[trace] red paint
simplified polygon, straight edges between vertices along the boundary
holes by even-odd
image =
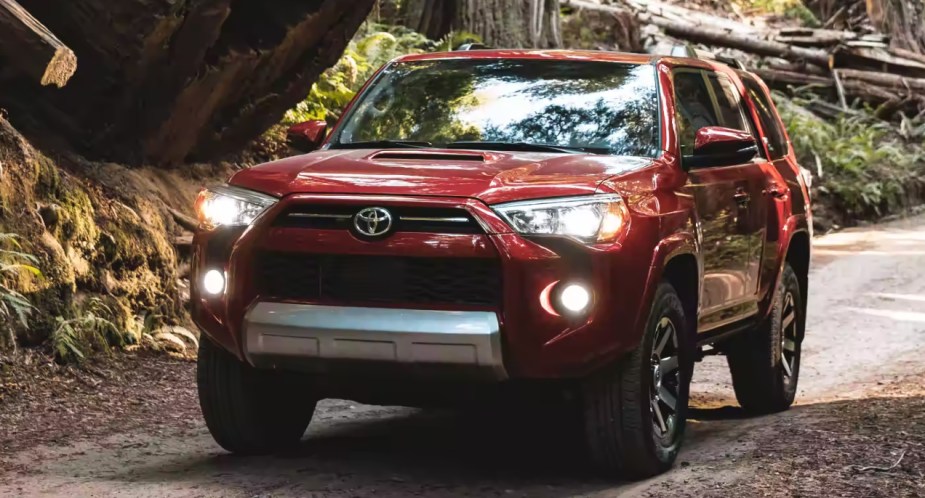
[[[719,153],[730,150],[734,151],[745,147],[757,145],[754,138],[749,132],[716,126],[702,127],[695,133],[695,144],[694,149],[695,153],[706,154]]]
[[[322,120],[316,120],[294,124],[287,131],[287,138],[296,145],[300,145],[304,148],[309,151],[319,148],[326,139],[327,123]]]
[[[246,312],[257,299],[253,261],[257,250],[375,255],[499,258],[501,263],[504,298],[498,313],[502,327],[506,370],[514,378],[578,377],[619,358],[638,344],[653,294],[667,266],[680,257],[693,258],[699,276],[694,286],[733,294],[765,314],[793,234],[810,231],[808,195],[793,154],[772,163],[761,160],[737,165],[685,171],[680,160],[671,69],[681,66],[713,70],[727,75],[740,91],[747,106],[752,107],[736,72],[725,66],[699,60],[595,52],[501,50],[406,56],[397,62],[449,58],[548,58],[655,64],[658,74],[662,149],[658,158],[646,159],[594,155],[446,150],[323,150],[254,167],[235,174],[230,183],[281,198],[232,244],[226,265],[230,287],[226,298],[205,298],[193,284],[194,318],[203,330],[221,344],[241,357],[241,323]],[[585,246],[517,235],[489,206],[501,202],[596,193],[618,193],[624,198],[630,219],[617,243]],[[375,242],[362,241],[345,230],[318,230],[272,227],[269,222],[291,205],[310,204],[408,206],[463,209],[482,224],[484,234],[399,233]],[[556,314],[548,302],[553,283],[578,279],[590,284],[595,292],[591,312],[580,320]],[[716,261],[718,242],[729,236],[763,244],[754,261]],[[705,307],[705,294],[701,293],[699,324],[706,328],[731,302],[716,297]],[[713,128],[697,135],[701,146],[744,139],[742,132]],[[194,276],[206,265],[206,244],[216,234],[202,231],[194,239]],[[733,210],[728,218],[719,218],[719,209]],[[748,195],[747,208],[734,204]]]

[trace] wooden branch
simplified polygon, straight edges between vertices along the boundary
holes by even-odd
[[[840,75],[845,78],[866,82],[879,86],[891,88],[897,90],[905,90],[906,92],[919,93],[925,92],[925,78],[910,78],[900,75],[880,72],[866,71],[844,68],[838,70]]]
[[[66,84],[76,70],[77,58],[73,51],[69,48],[39,21],[14,0],[0,0],[0,53],[12,64],[20,70],[38,81],[42,85],[55,85],[60,88]]]

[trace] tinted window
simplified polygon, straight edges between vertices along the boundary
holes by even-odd
[[[714,73],[708,73],[707,76],[716,99],[719,112],[720,126],[726,127],[739,130],[748,131],[740,104],[741,99],[739,94],[735,87],[727,77]]]
[[[361,98],[332,139],[332,144],[385,140],[424,141],[439,145],[460,141],[526,142],[567,147],[587,147],[618,155],[655,156],[659,149],[659,122],[655,66],[601,62],[507,59],[456,59],[407,62],[391,65]]]
[[[745,78],[743,81],[750,98],[756,108],[758,117],[767,139],[767,143],[770,154],[772,160],[778,159],[786,155],[789,151],[786,135],[781,127],[779,120],[775,117],[776,113],[773,106],[765,92],[757,83],[750,79]]]
[[[679,70],[674,72],[673,77],[676,105],[676,118],[682,155],[693,155],[696,131],[703,127],[710,126],[719,126],[719,121],[702,71]]]

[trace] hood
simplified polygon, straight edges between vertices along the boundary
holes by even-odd
[[[368,149],[338,149],[321,151],[264,164],[239,172],[230,180],[231,184],[281,197],[292,193],[443,196],[477,198],[488,204],[517,200],[594,193],[601,182],[610,177],[645,167],[654,161],[649,158],[584,154],[520,152],[494,152],[469,150],[409,149],[372,150]]]

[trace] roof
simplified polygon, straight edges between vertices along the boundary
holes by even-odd
[[[660,57],[646,54],[640,54],[583,50],[532,50],[510,49],[493,49],[491,50],[474,50],[407,55],[397,58],[395,62],[403,62],[433,60],[460,59],[537,59],[560,60],[577,60],[634,64],[651,64]]]

